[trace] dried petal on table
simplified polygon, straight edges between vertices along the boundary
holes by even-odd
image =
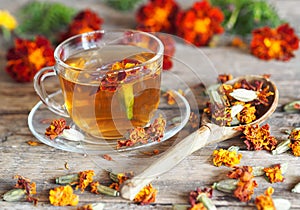
[[[121,194],[118,192],[119,191],[110,187],[99,184],[99,182],[92,182],[91,184],[90,182],[91,192],[97,194],[102,194],[115,197],[119,196]]]
[[[89,187],[89,184],[93,182],[93,177],[95,174],[93,170],[89,170],[85,171],[79,172],[79,182],[77,186],[76,185],[76,189],[80,188],[82,193],[88,185]]]
[[[204,210],[206,209],[211,210],[215,210],[216,208],[212,201],[211,200],[213,189],[211,188],[204,188],[202,189],[198,188],[194,191],[191,191],[189,197],[189,201],[191,205],[191,207],[189,210],[193,209],[194,210]]]
[[[292,130],[288,138],[289,140],[290,138],[290,144],[288,145],[291,149],[294,156],[300,156],[300,129],[296,128]]]

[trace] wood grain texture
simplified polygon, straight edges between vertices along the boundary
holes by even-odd
[[[27,141],[38,141],[31,133],[28,128],[27,121],[28,115],[33,106],[39,101],[31,83],[27,84],[16,83],[4,72],[5,62],[5,52],[1,48],[0,53],[0,196],[15,185],[14,175],[18,174],[29,178],[36,182],[39,201],[37,209],[45,210],[62,209],[76,209],[76,207],[69,207],[57,208],[50,205],[48,199],[49,190],[55,187],[54,178],[58,176],[81,171],[93,169],[96,174],[95,179],[105,183],[109,182],[107,173],[98,165],[93,160],[101,157],[68,152],[56,149],[43,144],[36,146],[27,145]],[[172,209],[174,204],[188,204],[188,193],[198,187],[210,186],[214,182],[225,178],[230,168],[224,167],[216,167],[212,165],[212,153],[214,149],[227,148],[232,145],[240,146],[243,157],[240,165],[263,166],[269,166],[273,164],[287,162],[289,166],[284,183],[269,184],[262,176],[256,178],[259,185],[253,197],[263,193],[268,186],[274,187],[275,191],[273,197],[280,198],[285,198],[291,201],[293,209],[300,209],[299,194],[294,194],[290,192],[293,186],[300,181],[300,167],[299,158],[287,153],[275,156],[265,151],[247,151],[243,142],[237,137],[220,143],[207,146],[189,156],[171,170],[153,181],[153,185],[159,190],[156,203],[146,206],[139,206],[121,198],[113,198],[101,195],[95,195],[88,192],[81,193],[76,191],[80,198],[80,206],[90,203],[101,202],[105,203],[105,209],[159,209],[166,210]],[[277,85],[280,95],[278,109],[267,121],[271,126],[271,134],[281,140],[288,136],[279,132],[280,127],[300,127],[300,113],[289,114],[282,112],[282,106],[291,100],[300,99],[300,51],[296,51],[296,57],[288,62],[268,61],[270,62],[260,61],[246,52],[225,46],[216,48],[202,48],[203,51],[215,65],[217,71],[213,74],[224,73],[231,73],[235,76],[246,74],[272,74],[271,78]],[[80,8],[91,6],[107,21],[103,27],[109,28],[118,26],[127,27],[133,27],[133,18],[132,14],[121,15],[103,5],[101,1],[90,0],[86,1],[75,1],[71,5]],[[230,195],[214,191],[213,200],[218,209],[225,210],[255,209],[253,202],[243,203],[238,201]],[[294,23],[295,18],[299,21],[300,14],[297,5],[300,3],[296,0],[272,0],[282,15]],[[157,148],[163,152],[191,132],[186,128],[177,136],[168,141],[144,150],[151,151]],[[0,209],[7,210],[35,209],[31,203],[21,202],[12,203],[0,201]],[[141,161],[137,164],[132,166],[133,170],[139,170],[154,161],[156,156],[145,160],[145,156],[138,151],[129,153],[128,157],[141,157]],[[20,0],[12,1],[2,0],[1,4],[14,11],[29,0]],[[172,73],[193,84],[197,84],[199,80],[194,80],[187,74],[182,73],[180,69],[175,69]],[[53,91],[59,86],[54,82],[49,85]],[[198,59],[186,53],[186,59]],[[122,161],[123,156],[118,156],[113,161]],[[197,69],[199,77],[203,76],[201,69]],[[69,169],[65,169],[65,163],[68,163]],[[69,2],[61,0],[59,2]]]

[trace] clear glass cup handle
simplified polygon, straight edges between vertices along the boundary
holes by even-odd
[[[42,102],[46,105],[48,109],[55,113],[64,117],[70,117],[65,108],[64,105],[60,104],[51,98],[49,94],[46,91],[44,84],[44,80],[48,77],[56,76],[56,74],[53,66],[49,67],[46,67],[37,72],[34,78],[34,88],[37,93],[39,96]]]

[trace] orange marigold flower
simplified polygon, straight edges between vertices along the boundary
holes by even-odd
[[[224,29],[221,25],[224,19],[224,16],[222,12],[219,8],[213,7],[210,4],[208,0],[202,0],[204,1],[195,2],[193,6],[189,9],[183,12],[179,12],[176,23],[177,27],[177,35],[178,35],[187,41],[197,46],[206,46],[214,35],[223,33]]]
[[[283,177],[280,164],[277,164],[272,167],[266,168],[264,168],[264,170],[265,174],[268,178],[271,183],[282,182],[284,181],[284,177]]]
[[[73,19],[68,28],[66,32],[62,34],[59,40],[62,41],[72,36],[76,35],[101,29],[101,25],[103,22],[102,18],[99,17],[96,13],[89,9],[85,9],[77,14]]]
[[[293,28],[291,28],[288,24],[284,24],[274,29],[269,28],[271,27],[266,27],[255,29],[252,33],[253,37],[251,43],[251,53],[255,56],[261,59],[266,60],[275,59],[279,60],[286,61],[293,57],[294,57],[293,51],[297,50],[299,47],[299,39],[295,33]]]
[[[63,132],[64,129],[69,129],[70,127],[66,125],[66,120],[62,118],[61,119],[57,119],[53,120],[48,128],[46,128],[45,135],[49,137],[52,141],[54,139]]]
[[[70,205],[71,206],[75,206],[77,205],[79,201],[79,197],[77,195],[73,194],[73,190],[71,186],[69,185],[65,185],[67,186],[61,186],[50,190],[49,195],[49,200],[52,205],[57,206],[66,206]]]
[[[136,27],[140,30],[152,32],[161,32],[174,33],[176,29],[175,25],[175,21],[177,14],[179,11],[179,7],[175,0],[149,0],[147,4],[144,5],[139,8],[136,14],[136,19],[138,26]]]
[[[189,202],[191,205],[192,207],[188,209],[190,210],[206,210],[206,209],[202,202],[199,202],[198,197],[204,195],[206,196],[204,197],[211,198],[212,196],[213,190],[214,189],[205,187],[206,188],[200,189],[202,188],[198,188],[194,191],[191,191],[189,195]]]
[[[250,175],[252,176],[251,179],[252,177],[253,179],[252,171],[253,173],[253,168],[250,166],[241,166],[243,167],[234,166],[232,171],[230,171],[227,175],[229,178],[238,179],[243,176],[245,176],[245,173],[249,173],[247,175],[251,174]]]
[[[232,74],[219,74],[217,80],[219,82],[223,84],[224,83],[228,81],[233,79],[233,78]]]
[[[36,36],[35,40],[30,40],[18,38],[14,39],[14,47],[10,48],[7,53],[6,57],[7,61],[5,69],[8,74],[17,82],[31,82],[33,79],[35,74],[42,68],[46,66],[52,66],[56,63],[53,55],[54,51],[53,47],[51,45],[50,41],[45,38],[41,36]]]
[[[135,202],[139,204],[143,205],[155,202],[156,197],[157,193],[157,190],[154,188],[153,188],[152,184],[150,184],[146,186],[135,196],[134,201]]]
[[[268,187],[264,193],[264,195],[260,195],[256,197],[255,202],[255,204],[258,210],[276,210],[273,200],[271,196],[273,194],[274,190],[272,187]]]
[[[82,192],[83,192],[88,185],[93,182],[93,177],[95,174],[93,170],[89,170],[85,171],[79,172],[79,182],[77,186],[76,185],[76,189],[80,188]]]
[[[169,105],[174,105],[176,103],[174,93],[172,90],[170,90],[166,91],[163,95],[165,98],[166,96],[167,102]],[[177,91],[182,95],[183,95],[183,91],[180,89]]]
[[[274,136],[270,136],[270,125],[266,124],[260,127],[258,124],[254,124],[256,125],[248,125],[241,127],[244,136],[241,137],[247,139],[243,142],[247,145],[247,150],[261,150],[263,149],[269,151],[274,150],[277,144],[277,141]]]
[[[213,163],[214,165],[219,167],[220,166],[223,164],[229,167],[232,167],[236,165],[237,164],[239,164],[242,157],[242,154],[238,154],[237,151],[234,150],[232,151],[221,149],[219,150],[214,150],[213,155]]]

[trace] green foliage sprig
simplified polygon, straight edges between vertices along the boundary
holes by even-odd
[[[141,1],[142,0],[106,0],[106,3],[113,8],[118,10],[125,11],[129,11],[134,9],[137,5],[137,3]]]
[[[230,33],[245,36],[251,33],[252,30],[259,27],[268,26],[273,28],[278,26],[284,22],[279,16],[275,8],[265,0],[210,0],[211,4],[220,8],[223,12],[225,17],[224,26],[226,31]]]
[[[21,21],[19,26],[16,30],[17,34],[22,37],[26,37],[33,35],[37,35],[37,34],[45,36],[52,41],[54,41],[55,37],[60,30],[65,27],[69,24],[76,13],[75,9],[68,7],[60,3],[42,2],[34,1],[27,4],[23,7],[20,10],[19,18]]]

